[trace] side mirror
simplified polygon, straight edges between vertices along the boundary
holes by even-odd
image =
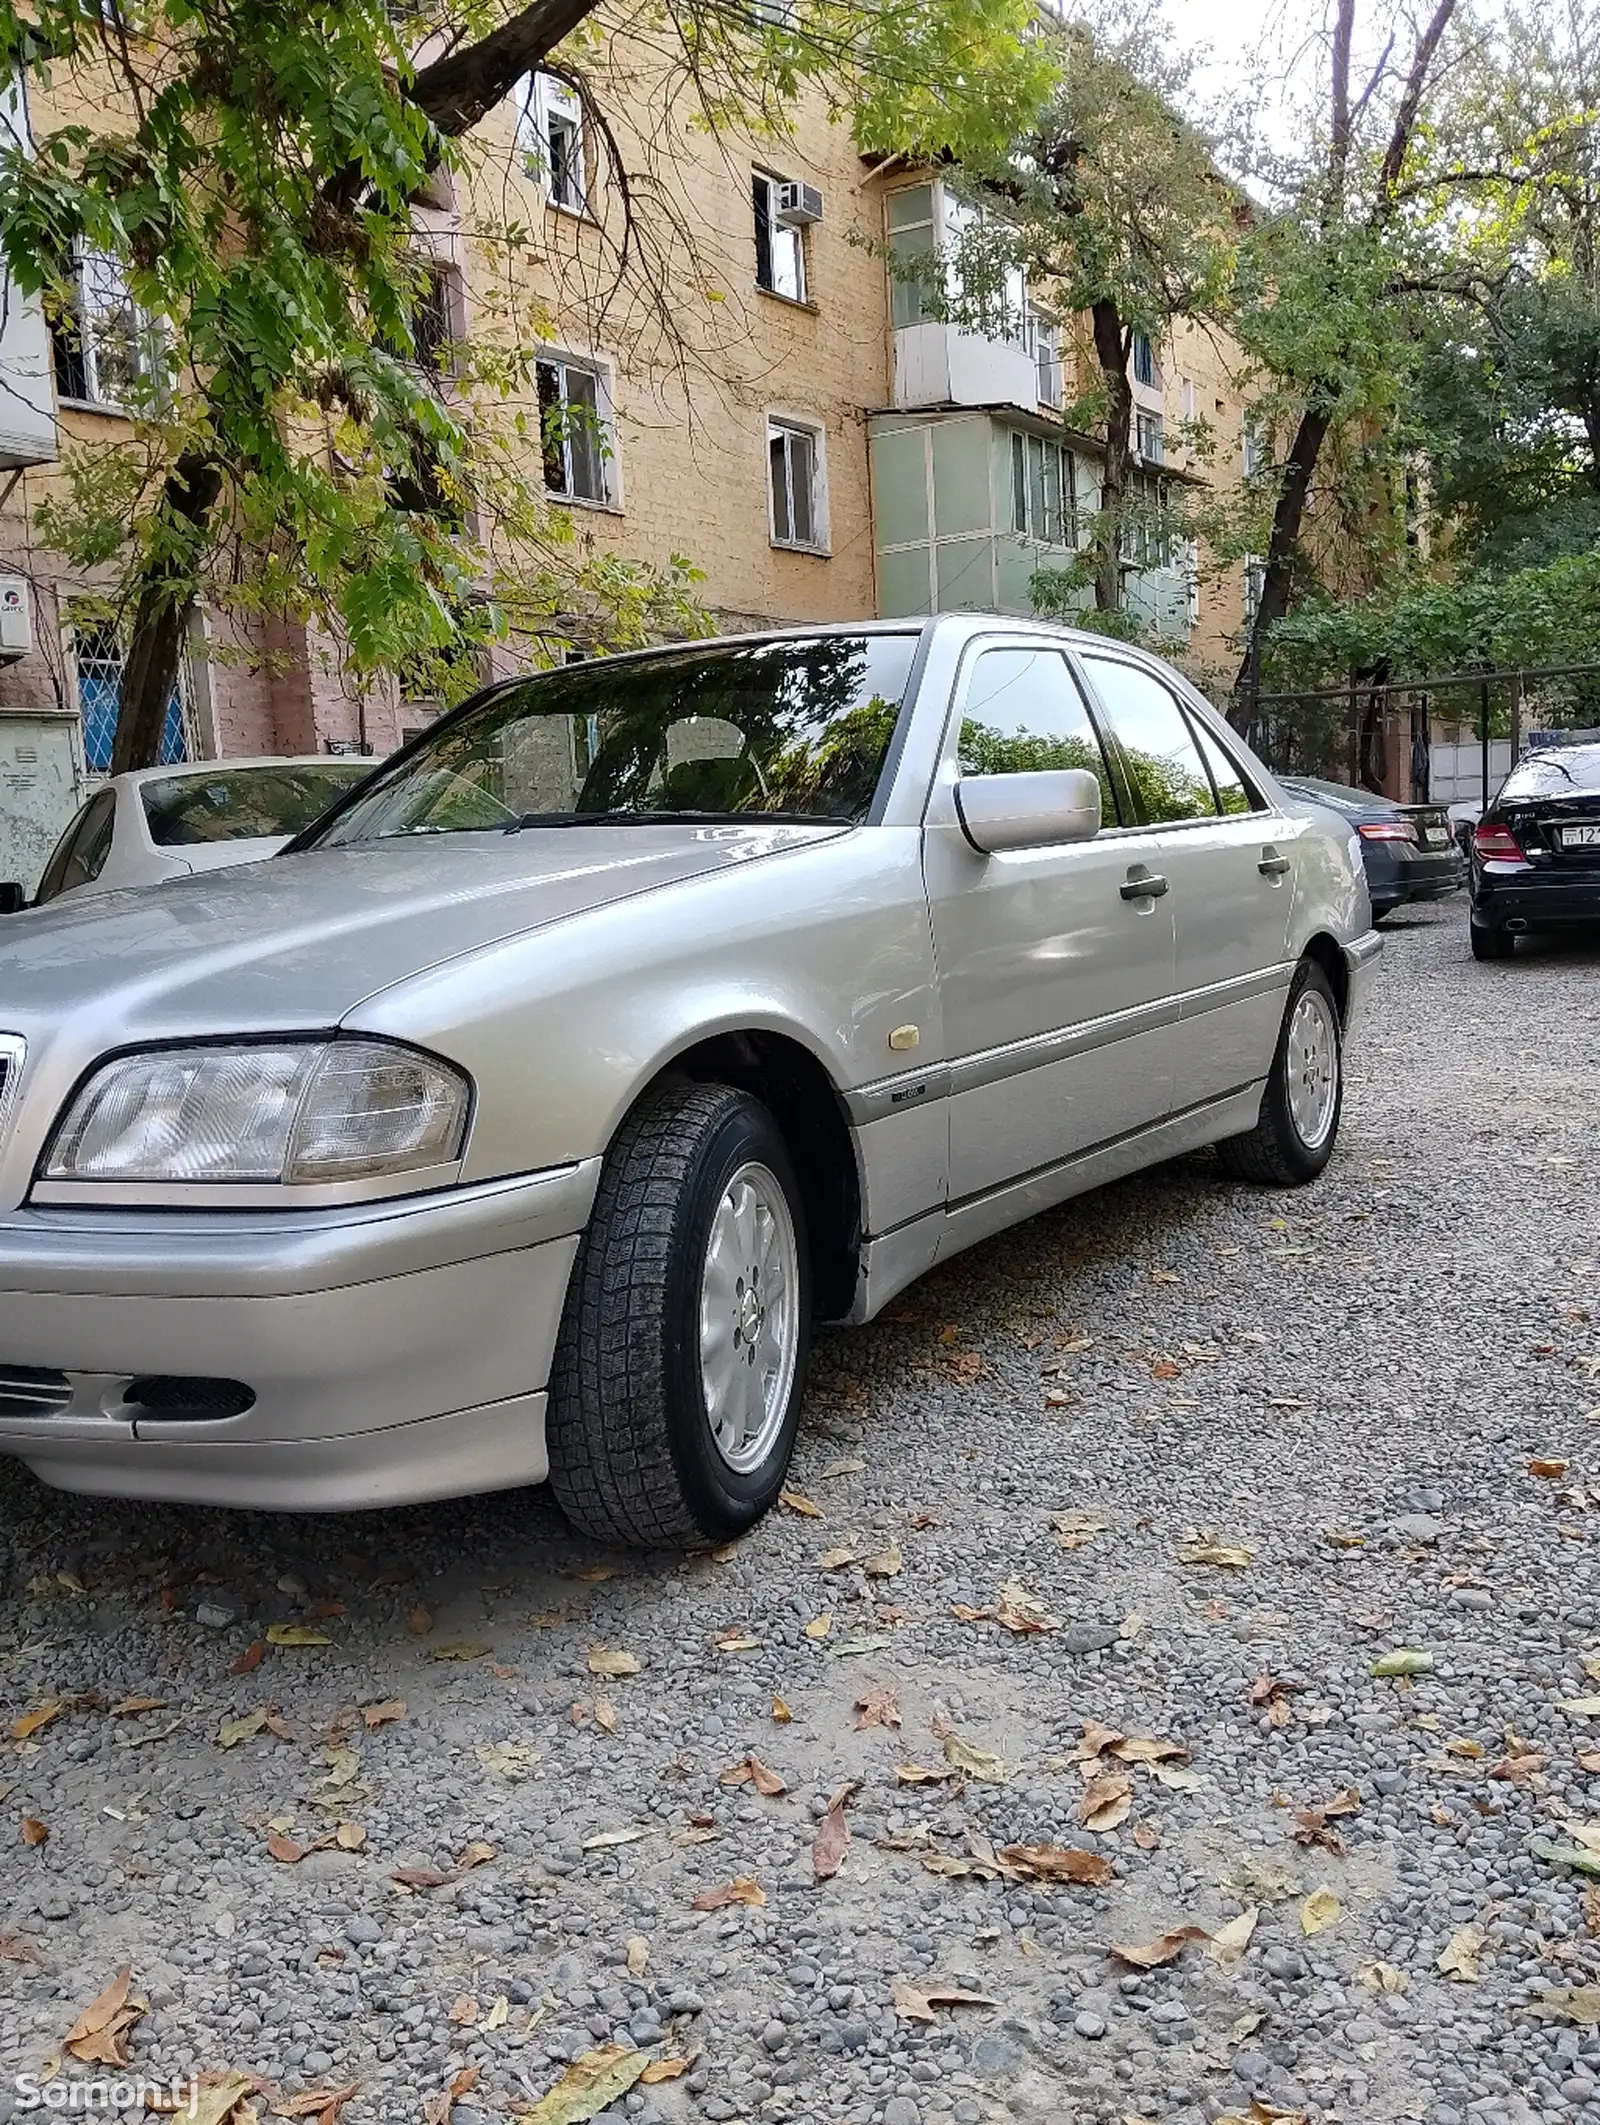
[[[1085,841],[1096,837],[1101,827],[1101,789],[1097,776],[1084,768],[1010,773],[962,778],[955,786],[955,804],[964,835],[976,850],[985,854]]]
[[[24,911],[27,905],[25,889],[19,881],[0,882],[0,915],[14,914]]]

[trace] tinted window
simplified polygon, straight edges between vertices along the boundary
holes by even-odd
[[[1600,746],[1585,745],[1547,749],[1527,756],[1514,767],[1502,787],[1499,800],[1514,802],[1532,799],[1600,793]]]
[[[1085,658],[1094,689],[1123,751],[1141,823],[1148,824],[1215,815],[1216,805],[1207,773],[1189,727],[1170,691],[1152,675],[1128,663],[1091,655]]]
[[[1017,648],[986,650],[973,663],[957,752],[960,772],[968,776],[1074,768],[1093,772],[1101,784],[1102,816],[1107,825],[1117,822],[1116,800],[1103,750],[1069,666],[1058,652]]]
[[[1190,726],[1211,775],[1221,811],[1224,815],[1248,813],[1263,808],[1261,800],[1221,745],[1197,718],[1190,718]]]
[[[569,666],[479,698],[432,728],[417,750],[377,773],[370,788],[314,839],[319,846],[389,837],[612,821],[720,820],[777,815],[857,822],[867,814],[892,740],[916,647],[916,635],[836,636],[676,650],[633,661],[600,660]]]
[[[152,839],[157,846],[168,847],[297,834],[312,824],[338,797],[371,770],[369,762],[330,761],[326,764],[214,770],[140,785],[141,800]]]
[[[110,852],[115,816],[115,796],[111,790],[103,790],[90,800],[66,832],[47,865],[36,895],[36,905],[95,880],[102,869]]]

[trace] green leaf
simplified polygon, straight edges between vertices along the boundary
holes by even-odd
[[[560,2081],[530,2109],[517,2113],[522,2125],[584,2125],[632,2089],[649,2064],[646,2052],[609,2045],[587,2052],[567,2067]]]
[[[1559,1864],[1596,1879],[1600,1879],[1600,1853],[1592,1852],[1574,1845],[1562,1845],[1543,1837],[1534,1837],[1529,1840],[1529,1849],[1535,1856],[1553,1864]]]
[[[1434,1656],[1430,1651],[1408,1648],[1398,1648],[1385,1653],[1372,1663],[1369,1672],[1375,1678],[1405,1677],[1430,1673],[1434,1670]]]

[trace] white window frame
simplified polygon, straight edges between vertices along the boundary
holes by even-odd
[[[1136,453],[1140,460],[1147,465],[1159,465],[1165,463],[1165,428],[1163,415],[1151,409],[1137,408],[1135,412]]]
[[[1013,427],[1011,432],[1010,466],[1013,530],[1033,543],[1076,551],[1082,542],[1076,456],[1066,444]],[[1039,480],[1034,479],[1035,452],[1038,452]],[[1054,496],[1054,527],[1050,521]],[[1054,489],[1051,484],[1052,467],[1055,475]]]
[[[123,263],[109,253],[80,246],[74,259],[72,276],[75,290],[72,313],[78,329],[79,355],[84,369],[85,391],[81,396],[57,391],[59,401],[66,404],[121,414],[130,411],[126,401],[101,386],[100,353],[92,327],[91,300],[98,305],[97,315],[106,316],[117,302],[124,300],[131,315],[136,373],[145,378],[157,378],[162,368],[165,343],[160,321],[132,300]]]
[[[808,303],[808,264],[804,231],[801,227],[781,227],[776,220],[776,192],[781,185],[792,181],[768,169],[758,166],[752,169],[752,236],[756,246],[756,284],[759,290],[783,300],[803,304]],[[771,283],[760,279],[759,222],[763,217],[765,222],[768,251],[773,270]],[[779,286],[778,258],[780,247],[792,261],[794,287]],[[765,209],[757,206],[755,196],[757,190],[765,190]]]
[[[598,358],[557,347],[541,347],[536,354],[536,366],[558,371],[560,402],[564,408],[571,404],[567,379],[573,372],[594,379],[595,415],[600,493],[594,496],[573,491],[573,444],[570,433],[547,445],[543,432],[543,400],[540,404],[541,450],[560,448],[566,475],[565,488],[550,486],[546,467],[546,495],[569,506],[621,511],[621,494],[610,365]]]
[[[585,219],[591,219],[587,129],[581,99],[575,90],[547,73],[537,72],[520,83],[516,92],[517,109],[516,136],[526,167],[542,188],[547,207]],[[553,149],[552,123],[567,130],[572,146],[562,167],[576,180],[558,189],[558,165]]]
[[[777,549],[822,555],[830,553],[825,431],[817,420],[775,408],[767,413],[765,428],[765,480],[770,544]],[[812,538],[806,541],[793,536],[780,536],[777,495],[773,483],[772,450],[775,440],[799,435],[810,441],[812,453]],[[784,453],[786,480],[785,502],[792,531],[794,519],[792,451],[786,446]]]

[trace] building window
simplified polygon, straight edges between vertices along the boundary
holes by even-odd
[[[538,358],[536,365],[546,491],[555,497],[604,505],[612,503],[614,490],[611,472],[614,451],[604,375],[596,366],[553,354]]]
[[[86,768],[92,773],[109,773],[120,714],[125,652],[115,623],[104,620],[73,617],[69,623]],[[189,758],[186,662],[180,662],[179,677],[166,711],[158,763],[165,766]]]
[[[1246,628],[1253,627],[1259,612],[1264,589],[1266,565],[1263,559],[1253,556],[1246,556],[1243,563],[1243,615]]]
[[[1141,385],[1152,388],[1159,387],[1160,375],[1156,362],[1152,342],[1147,334],[1135,330],[1132,337],[1132,364],[1134,380]]]
[[[1140,411],[1136,417],[1136,447],[1138,456],[1148,463],[1160,464],[1164,457],[1164,425],[1161,415]]]
[[[772,544],[818,552],[826,546],[825,502],[822,477],[822,439],[819,429],[775,418],[768,423],[768,477]]]
[[[1037,328],[1035,352],[1038,376],[1037,390],[1040,403],[1059,410],[1063,402],[1063,366],[1059,336],[1055,328],[1041,325]]]
[[[1168,568],[1174,564],[1175,532],[1171,518],[1169,494],[1165,483],[1137,477],[1130,481],[1125,496],[1125,514],[1120,542],[1122,561],[1137,571]]]
[[[454,313],[454,291],[452,270],[442,266],[429,266],[423,273],[412,305],[411,322],[414,357],[431,374],[438,374],[450,367],[449,350],[458,335]]]
[[[1079,538],[1078,512],[1074,457],[1062,444],[1013,430],[1011,438],[1013,510],[1014,528],[1023,535],[1045,543],[1076,548]]]
[[[133,301],[121,263],[107,253],[84,249],[75,261],[69,305],[51,321],[56,387],[60,398],[120,410],[137,405],[160,370],[163,343],[159,323]]]
[[[587,147],[581,100],[573,88],[547,74],[537,73],[519,90],[518,141],[529,174],[544,186],[548,204],[576,214],[588,214]]]
[[[1260,425],[1252,413],[1246,413],[1241,436],[1241,469],[1243,477],[1248,480],[1256,476],[1270,461],[1265,438]]]
[[[799,303],[806,300],[805,256],[802,229],[781,225],[777,218],[777,192],[784,179],[757,170],[752,177],[752,196],[757,287]]]
[[[934,186],[926,184],[895,190],[887,198],[888,246],[891,265],[891,312],[895,329],[923,323],[927,306],[925,296],[930,274],[938,269]]]

